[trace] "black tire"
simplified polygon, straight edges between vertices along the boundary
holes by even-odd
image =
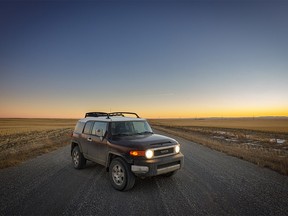
[[[123,159],[119,158],[114,158],[116,159],[113,159],[109,167],[109,175],[110,181],[112,185],[116,190],[123,191],[131,189],[134,186],[135,182],[135,175],[131,172],[130,167]]]
[[[167,173],[161,175],[165,177],[170,177],[176,174],[177,172],[178,171],[174,171]]]
[[[75,146],[72,151],[72,162],[75,169],[80,169],[84,168],[84,167],[86,164],[86,160],[80,150],[78,146]]]

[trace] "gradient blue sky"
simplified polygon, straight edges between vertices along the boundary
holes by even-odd
[[[263,116],[267,115],[288,116],[288,1],[215,1],[76,1],[72,2],[60,1],[32,1],[0,2],[0,117],[49,117],[80,118],[88,111],[134,111],[145,117],[184,117],[239,116]]]

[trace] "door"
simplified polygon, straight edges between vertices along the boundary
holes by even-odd
[[[91,137],[91,141],[89,143],[88,149],[88,153],[89,157],[93,158],[93,160],[100,164],[105,165],[107,157],[107,141],[106,137],[107,133],[107,122],[95,121],[95,122],[92,129],[90,139]]]
[[[87,159],[89,159],[88,152],[88,148],[90,145],[92,140],[91,138],[91,134],[92,128],[94,124],[94,121],[90,121],[86,122],[83,132],[81,135],[81,141],[80,139],[82,151],[84,155]]]

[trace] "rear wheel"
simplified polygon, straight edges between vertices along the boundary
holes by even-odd
[[[110,181],[113,187],[118,190],[122,191],[131,189],[134,186],[135,182],[135,177],[133,173],[131,172],[130,167],[123,159],[119,158],[114,158],[116,159],[113,159],[109,167],[109,175]]]
[[[80,151],[79,147],[77,146],[75,146],[72,151],[72,159],[73,165],[75,169],[82,169],[85,165],[86,164],[86,160],[83,155]]]

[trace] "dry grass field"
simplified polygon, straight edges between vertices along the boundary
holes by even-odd
[[[250,119],[153,119],[149,120],[150,124],[155,128],[187,139],[207,146],[214,149],[252,162],[261,166],[270,168],[288,176],[288,118],[280,119],[270,119],[252,118]],[[69,144],[70,136],[77,120],[73,119],[0,119],[0,169],[18,164],[28,159],[56,149]]]
[[[244,118],[242,119],[237,119],[153,119],[149,120],[150,124],[155,128],[187,139],[226,153],[254,163],[260,166],[270,168],[283,174],[288,175],[288,118]]]
[[[0,169],[19,164],[20,163],[28,159],[56,149],[63,146],[69,144],[70,135],[74,127],[77,120],[73,119],[0,119]]]

